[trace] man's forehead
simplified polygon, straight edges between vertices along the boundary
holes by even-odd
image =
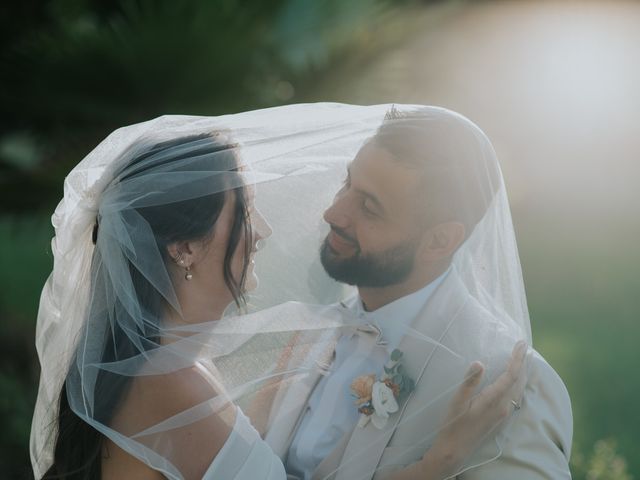
[[[354,188],[362,190],[366,193],[373,195],[387,208],[400,209],[404,208],[415,193],[420,183],[421,170],[408,166],[394,158],[387,150],[368,142],[358,153],[354,159],[349,165],[348,169]]]

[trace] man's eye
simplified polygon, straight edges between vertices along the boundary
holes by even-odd
[[[368,215],[374,216],[378,214],[373,210],[373,209],[368,206],[366,201],[362,204],[364,212]]]

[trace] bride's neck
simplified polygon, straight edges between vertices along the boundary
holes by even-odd
[[[181,312],[176,311],[175,309],[171,307],[166,310],[164,317],[164,323],[167,325],[176,326],[180,326],[204,323],[217,320],[221,318],[228,304],[228,303],[200,308],[195,307],[191,305],[180,302],[181,308]]]
[[[172,335],[164,335],[160,343],[165,344],[171,343],[182,337],[186,337],[194,334],[189,329],[185,329],[181,332],[179,327],[185,327],[190,325],[201,324],[221,319],[224,312],[230,302],[222,296],[212,296],[205,301],[199,301],[191,296],[178,295],[178,303],[181,310],[178,311],[171,306],[167,306],[163,315],[162,324],[165,329],[173,329]]]
[[[234,300],[228,288],[224,282],[216,282],[215,285],[209,285],[204,282],[198,282],[194,279],[193,281],[184,281],[177,283],[175,290],[177,298],[181,311],[179,312],[172,310],[172,315],[174,321],[185,324],[203,323],[220,319],[228,305]]]

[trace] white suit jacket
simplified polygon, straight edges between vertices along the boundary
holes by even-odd
[[[427,303],[412,325],[413,330],[403,338],[399,347],[404,352],[403,365],[407,374],[416,380],[416,388],[399,412],[392,416],[384,430],[377,429],[370,423],[364,428],[357,427],[345,435],[314,473],[313,479],[350,480],[380,478],[387,472],[407,466],[420,460],[430,446],[447,411],[448,403],[473,359],[482,361],[493,374],[483,380],[486,385],[503,371],[516,339],[510,339],[501,324],[468,293],[454,268],[450,273]],[[488,441],[470,458],[457,478],[464,480],[512,480],[571,479],[568,464],[572,439],[572,416],[569,396],[561,379],[539,354],[533,351],[529,359],[529,374],[521,409],[516,412],[496,437]],[[319,372],[277,393],[272,410],[266,440],[277,454],[284,460],[309,396],[320,378]]]

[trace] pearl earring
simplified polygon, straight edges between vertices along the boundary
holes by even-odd
[[[193,279],[193,275],[190,271],[190,266],[186,266],[185,269],[185,280],[189,281]],[[185,266],[185,261],[183,257],[183,252],[178,252],[178,255],[176,259],[177,263],[181,266]]]

